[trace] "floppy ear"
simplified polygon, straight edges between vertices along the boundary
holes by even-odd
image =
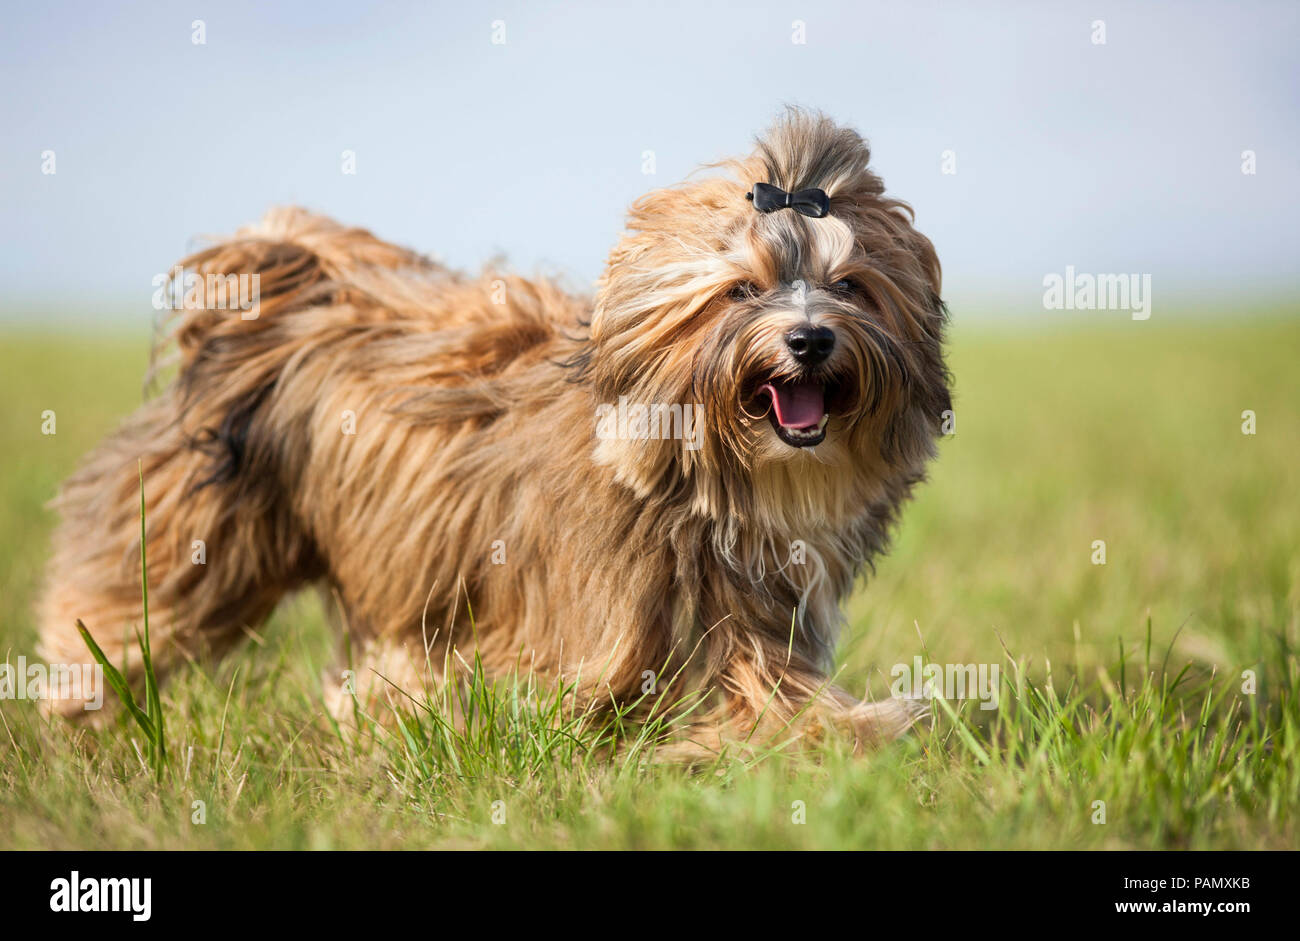
[[[672,476],[689,474],[704,445],[705,428],[694,393],[695,358],[709,325],[708,308],[734,283],[735,265],[724,255],[727,231],[734,226],[738,213],[754,211],[744,199],[745,187],[737,181],[717,178],[651,192],[640,199],[629,210],[626,232],[611,253],[596,294],[584,375],[591,382],[598,405],[617,406],[622,398],[628,406],[672,410],[672,422],[687,438],[605,438],[598,441],[596,459],[617,469],[620,479],[644,495],[671,482]]]
[[[652,192],[639,199],[629,210],[626,232],[611,253],[597,289],[591,326],[592,359],[587,373],[601,396],[635,395],[665,398],[689,393],[689,367],[683,361],[700,326],[699,315],[733,281],[733,266],[723,255],[726,232],[739,211],[753,211],[744,200],[744,187],[733,180],[713,179]]]

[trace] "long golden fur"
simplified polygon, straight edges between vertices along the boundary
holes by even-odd
[[[55,663],[88,659],[73,622],[81,617],[117,663],[126,655],[124,626],[140,622],[137,460],[144,463],[153,655],[162,671],[204,651],[222,653],[269,615],[284,594],[317,582],[334,590],[361,653],[356,693],[364,702],[390,684],[418,690],[428,663],[443,664],[448,647],[476,646],[490,672],[521,663],[580,685],[580,696],[624,702],[640,697],[645,671],[709,697],[690,738],[709,749],[763,727],[842,728],[862,744],[900,733],[917,715],[907,702],[866,703],[827,683],[843,598],[885,544],[900,506],[923,475],[949,403],[938,258],[904,204],[886,197],[861,137],[819,115],[789,110],[747,158],[716,166],[721,171],[638,199],[593,298],[573,297],[553,283],[488,270],[475,279],[304,210],[286,209],[181,263],[195,273],[261,275],[258,318],[194,303],[180,312],[165,343],[176,377],[87,458],[55,502],[62,515],[40,611],[42,654]],[[699,448],[668,438],[595,435],[598,405],[623,401],[703,405]],[[745,196],[755,182],[826,191],[829,215],[757,211]],[[789,412],[797,390],[823,398],[829,421],[816,447],[792,446],[783,436],[816,433],[768,419],[780,393]],[[802,323],[828,327],[836,340],[829,358],[811,368],[791,359],[791,331]],[[192,563],[194,540],[206,542],[206,564]]]

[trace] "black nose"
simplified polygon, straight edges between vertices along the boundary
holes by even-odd
[[[812,366],[822,363],[830,356],[835,344],[835,336],[832,330],[826,327],[807,325],[800,325],[786,335],[786,343],[796,361],[803,365]]]

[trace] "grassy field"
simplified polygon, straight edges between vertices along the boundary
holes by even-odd
[[[1275,318],[1229,323],[1112,320],[1092,327],[958,329],[953,342],[957,427],[876,576],[852,602],[839,679],[847,688],[888,695],[891,667],[923,653],[931,662],[1000,664],[1000,708],[986,712],[969,700],[937,708],[934,726],[864,759],[831,744],[820,754],[727,758],[694,773],[647,762],[643,749],[608,758],[609,731],[552,707],[544,694],[509,686],[475,694],[498,707],[460,732],[423,713],[406,734],[340,739],[323,715],[320,675],[335,653],[316,598],[295,599],[215,674],[190,670],[162,689],[170,763],[159,781],[141,758],[142,736],[124,715],[102,731],[44,723],[30,701],[0,701],[0,848],[1300,848],[1300,316],[1284,309]],[[8,334],[0,347],[0,437],[6,454],[0,472],[0,651],[33,655],[32,601],[52,520],[43,505],[80,454],[140,399],[144,340]],[[57,412],[57,435],[40,434],[45,409]],[[1257,434],[1242,434],[1243,412],[1256,413]],[[1093,565],[1095,540],[1105,541],[1106,563]]]

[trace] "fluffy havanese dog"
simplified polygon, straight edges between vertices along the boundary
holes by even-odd
[[[886,543],[901,506],[924,474],[950,403],[938,258],[904,202],[887,197],[860,135],[820,115],[791,109],[758,142],[754,154],[637,200],[592,297],[573,296],[554,283],[489,270],[474,278],[320,216],[289,208],[181,262],[198,284],[256,275],[258,305],[242,312],[192,289],[160,342],[173,363],[166,386],[86,459],[55,501],[62,515],[39,617],[44,657],[72,664],[90,659],[74,624],[81,618],[109,656],[138,676],[142,665],[130,629],[141,621],[139,465],[145,487],[152,656],[158,670],[230,648],[289,592],[317,582],[332,591],[352,640],[354,684],[329,683],[336,715],[399,689],[416,691],[479,654],[489,674],[525,667],[566,684],[587,703],[634,703],[649,689],[700,696],[684,739],[708,750],[778,730],[845,735],[860,746],[899,735],[920,713],[911,701],[864,702],[830,682],[841,603]],[[82,703],[62,700],[55,710],[76,713]]]

